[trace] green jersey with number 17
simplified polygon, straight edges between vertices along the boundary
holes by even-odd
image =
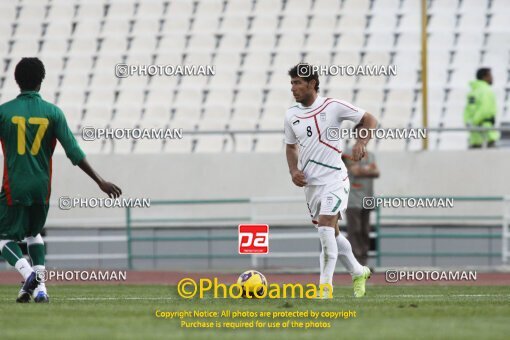
[[[60,142],[73,165],[77,165],[85,156],[68,126],[63,112],[56,106],[43,100],[37,91],[24,91],[14,99],[0,106],[0,138],[4,159],[2,190],[0,194],[0,202],[5,202],[9,205],[19,205],[48,204],[51,191],[52,163],[52,157],[57,140]]]

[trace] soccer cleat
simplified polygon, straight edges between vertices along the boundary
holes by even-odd
[[[34,298],[34,302],[37,303],[49,303],[49,296],[43,291],[39,291],[37,295]]]
[[[39,283],[36,278],[36,273],[34,272],[33,271],[25,281],[22,287],[19,292],[16,302],[21,303],[28,303],[34,290],[38,285]]]
[[[315,299],[324,300],[331,299],[333,298],[333,294],[331,290],[331,296],[329,288],[325,287],[323,289],[319,289],[317,292],[317,296],[316,296],[311,299]]]
[[[365,287],[366,281],[370,278],[371,274],[371,272],[369,268],[365,266],[363,268],[363,272],[361,275],[353,277],[353,281],[354,295],[357,299],[358,298],[365,296],[366,292]]]
[[[321,294],[322,293],[318,292],[317,296],[312,298],[312,299],[325,300],[333,299],[333,297],[329,295],[330,294],[325,292]]]

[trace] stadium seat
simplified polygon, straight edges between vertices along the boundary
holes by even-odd
[[[322,58],[326,57],[323,49],[329,50],[333,50],[334,38],[334,34],[326,34],[318,29],[314,31],[310,31],[308,38],[305,45],[306,50],[310,53],[314,53]],[[315,58],[310,59],[308,56],[307,60],[311,62],[315,62]]]
[[[252,3],[250,2],[241,2],[233,0],[229,0],[226,9],[229,14],[233,13],[246,15],[250,13],[252,10]],[[257,5],[263,5],[259,7],[258,6],[257,10],[260,10],[261,7],[262,9],[264,4],[263,0],[262,2],[257,1]],[[275,2],[271,2],[273,6],[267,6],[273,9],[275,8],[274,3]],[[261,9],[262,13],[264,12]]]
[[[345,11],[345,10],[341,12],[341,15],[337,29],[346,32],[362,32],[366,28],[367,22],[367,16],[365,12],[353,11]]]
[[[262,105],[263,94],[263,90],[259,88],[242,88],[244,89],[240,89],[236,96],[235,103],[248,103],[250,102],[260,106],[261,105]]]
[[[304,47],[304,36],[300,32],[300,36],[301,37],[297,38],[292,34],[286,33],[282,33],[279,37],[278,42],[276,47],[276,51],[283,51],[287,52],[292,51],[301,51]]]
[[[216,47],[217,43],[217,39],[215,35],[210,33],[204,34],[200,33],[196,33],[191,36],[190,43],[188,49],[193,56],[196,52],[197,54],[203,52],[204,55],[210,54]],[[202,59],[204,60],[196,61],[196,63],[201,63],[201,62],[205,64],[210,62],[210,56],[207,58]]]
[[[14,40],[14,42],[11,55],[17,59],[20,59],[25,56],[34,54],[34,51],[38,51],[39,49],[39,41],[36,37],[31,37],[29,38],[22,39],[22,38]]]
[[[208,31],[214,29],[214,27],[220,28],[219,31],[226,34],[233,32],[244,33],[248,33],[249,23],[248,16],[244,15],[235,14],[231,15],[227,15],[219,18],[214,16],[215,20],[210,19],[207,23],[204,19],[204,24],[201,28],[202,30],[206,30]],[[203,17],[210,17],[209,13]]]
[[[271,33],[258,33],[258,32],[255,34],[250,34],[249,46],[248,47],[253,50],[260,51],[273,51],[276,46],[276,36]]]
[[[432,29],[440,29],[444,31],[452,31],[455,27],[456,21],[453,17],[456,15],[443,11],[445,10],[441,10],[441,11],[434,14],[429,17],[429,27]]]
[[[266,86],[268,78],[268,77],[267,73],[261,72],[257,70],[247,70],[241,72],[241,77],[240,75],[241,80],[239,84],[240,87],[262,87]]]
[[[163,144],[161,140],[157,139],[140,139],[135,141],[134,146],[134,151],[132,152],[141,153],[158,153],[162,152],[163,146]]]
[[[290,90],[290,83],[287,87],[284,83],[283,86],[277,87],[275,87],[269,91],[266,100],[266,105],[280,105],[289,106],[294,102],[292,96],[292,94]]]
[[[218,50],[218,53],[222,53],[225,52],[238,54],[245,51],[247,40],[247,35],[229,32],[221,34],[220,47]]]
[[[389,15],[394,14],[398,12],[401,1],[399,0],[386,0],[384,1],[374,1],[372,9],[372,13],[376,13],[380,14]],[[392,26],[386,26],[392,28],[394,27]]]
[[[54,0],[49,2],[32,3],[18,2],[0,4],[0,10],[5,20],[0,21],[0,33],[5,39],[0,45],[0,51],[4,56],[4,84],[0,90],[1,100],[14,97],[19,91],[11,76],[18,59],[27,55],[37,55],[45,62],[47,73],[42,92],[47,100],[58,99],[58,104],[71,109],[73,125],[83,119],[104,123],[104,117],[95,116],[96,107],[103,107],[110,114],[113,109],[123,113],[128,106],[138,113],[127,117],[139,123],[188,119],[203,130],[210,120],[220,120],[224,129],[240,126],[281,127],[281,118],[292,101],[287,70],[301,60],[320,65],[397,64],[397,76],[383,77],[321,76],[320,95],[345,99],[379,115],[384,126],[395,122],[394,112],[403,124],[420,124],[421,106],[415,92],[421,87],[420,78],[421,18],[419,2],[408,0],[285,0],[259,0],[247,2],[228,0],[192,1],[180,0],[126,1],[121,0],[76,2]],[[505,1],[435,1],[429,3],[428,46],[429,120],[432,126],[461,126],[459,115],[468,86],[479,66],[490,66],[493,71],[499,111],[503,114],[510,105],[510,96],[505,95],[509,62],[504,48],[510,43]],[[216,75],[209,77],[147,76],[139,75],[120,79],[112,75],[118,63],[174,65],[216,65]],[[222,136],[208,148],[198,135],[180,144],[161,143],[162,152],[184,152],[191,149],[229,151],[233,145]],[[253,135],[245,139],[240,150],[269,150],[272,137]],[[461,138],[446,133],[434,136],[440,149],[459,143]],[[121,152],[151,152],[150,143],[124,143]],[[111,153],[107,143],[90,149]],[[417,143],[406,143],[403,147],[410,151]],[[381,145],[383,149],[403,146]],[[445,91],[450,91],[446,101]]]
[[[350,13],[355,12],[364,13],[370,9],[370,0],[359,0],[361,1],[353,0],[347,0],[343,2],[343,7],[341,8],[343,13]]]
[[[381,89],[371,88],[365,88],[359,91],[355,101],[353,104],[361,107],[369,112],[379,112],[382,105],[383,99],[383,92]]]
[[[218,104],[231,105],[234,99],[234,92],[232,88],[226,87],[222,88],[208,89],[207,99],[207,103],[210,104]]]
[[[134,52],[143,51],[147,55],[154,51],[157,43],[157,38],[156,34],[149,33],[145,33],[145,34],[137,32],[136,35],[130,36],[131,42],[130,51],[136,51]]]
[[[421,14],[419,8],[407,8],[409,9],[404,8],[400,13],[401,17],[397,30],[399,32],[404,32],[408,30],[417,30],[417,25],[421,25]],[[404,6],[411,4],[416,5],[418,4],[418,2],[412,1],[404,1]],[[432,20],[431,23],[432,26]]]
[[[212,152],[221,152],[226,151],[228,140],[228,135],[219,134],[215,134],[211,135],[207,134],[208,135],[201,135],[197,142],[195,152],[199,153]],[[199,131],[225,131],[227,126],[227,119],[219,121],[220,120],[201,120],[199,123]]]
[[[293,51],[280,52],[276,54],[273,64],[271,68],[274,72],[282,72],[283,70],[287,70],[298,63],[303,61],[300,54],[297,49]]]
[[[282,7],[283,1],[279,0],[257,0],[257,3],[255,7],[257,14],[272,13],[270,14],[276,13],[280,13],[282,9]],[[245,11],[249,11],[250,7],[251,6],[248,6],[244,5],[245,9],[242,10]],[[229,4],[230,6],[232,2],[236,2],[238,1],[230,0]]]
[[[404,32],[399,33],[398,42],[397,41],[398,47],[404,47],[407,49],[414,49],[418,51],[420,50],[421,42],[421,33],[418,31],[410,31],[412,30]]]
[[[368,49],[388,51],[394,50],[396,46],[395,45],[397,33],[390,31],[378,31],[367,34],[368,38],[368,42],[366,48]]]
[[[171,117],[171,110],[170,105],[152,105],[147,108],[143,117],[142,125],[143,123],[144,125],[146,121],[156,122],[160,122],[161,126],[169,122]]]
[[[149,17],[160,17],[165,7],[163,1],[151,1],[141,2],[142,1],[138,2],[138,6],[139,4],[138,10],[136,14],[137,18],[141,19]],[[171,6],[167,6],[167,11],[168,9]],[[169,3],[167,4],[171,5],[173,4]]]
[[[266,69],[269,67],[271,60],[271,55],[272,55],[270,51],[261,52],[257,51],[251,51],[246,54],[246,56],[244,62],[242,66],[243,69]]]
[[[111,125],[112,119],[112,115],[110,111],[107,106],[103,106],[99,107],[93,106],[86,109],[83,109],[81,115],[85,114],[80,123],[81,127],[105,128]],[[131,126],[120,126],[118,127],[126,128]]]
[[[338,13],[334,11],[328,12],[323,12],[319,14],[313,14],[311,24],[308,31],[313,32],[320,32],[324,35],[329,35],[334,32],[340,17]],[[323,33],[328,32],[328,34]]]
[[[296,35],[301,36],[304,32],[308,30],[308,26],[310,19],[311,21],[311,16],[308,11],[297,13],[294,9],[282,17],[282,21],[280,27],[280,31],[283,33],[292,34],[295,39]],[[300,6],[295,8],[305,9],[305,6]]]
[[[191,122],[195,122],[199,120],[201,116],[201,108],[196,106],[189,106],[184,104],[182,105],[174,105],[172,106],[172,110],[174,110],[175,119],[182,120],[188,120]]]
[[[384,32],[393,33],[396,27],[397,23],[397,17],[396,12],[392,12],[387,9],[384,11],[375,11],[371,12],[377,14],[371,14],[368,28],[368,32],[372,33]],[[379,0],[374,3],[381,3]]]

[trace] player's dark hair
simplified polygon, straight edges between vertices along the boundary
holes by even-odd
[[[491,69],[489,68],[481,68],[477,70],[476,75],[477,80],[483,80],[491,71]]]
[[[37,58],[29,58],[25,57],[20,60],[15,69],[15,79],[21,90],[29,91],[31,90],[35,90],[39,87],[43,80],[45,76],[45,69],[42,61]]]
[[[318,93],[319,89],[319,79],[318,74],[310,64],[306,63],[299,63],[293,67],[288,71],[288,75],[292,78],[299,77],[303,79],[307,82],[309,82],[312,80],[316,80],[315,89]]]

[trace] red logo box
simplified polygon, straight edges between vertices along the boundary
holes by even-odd
[[[239,254],[267,254],[269,250],[269,226],[265,224],[240,224],[238,227],[238,233],[239,237],[238,241],[239,249]]]

